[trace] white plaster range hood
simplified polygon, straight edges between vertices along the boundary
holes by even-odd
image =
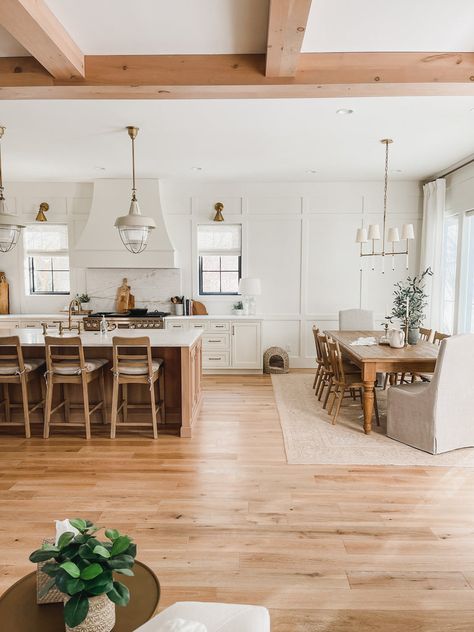
[[[177,268],[177,254],[168,235],[161,204],[159,179],[147,179],[137,180],[137,196],[142,214],[155,218],[157,228],[151,231],[147,247],[141,254],[132,254],[123,245],[117,229],[114,225],[116,217],[127,214],[130,205],[131,189],[130,179],[101,179],[94,182],[93,198],[90,213],[83,231],[77,240],[75,248],[70,251],[71,266],[82,268]]]

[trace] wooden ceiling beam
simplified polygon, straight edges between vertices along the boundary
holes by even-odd
[[[0,15],[0,24],[25,48],[34,56],[51,75],[57,79],[68,80],[79,77],[84,77],[84,57],[81,51],[43,0],[1,0]]]
[[[266,70],[265,74],[269,77],[293,77],[296,73],[305,31],[311,5],[311,0],[270,0],[268,33],[267,40]]]
[[[265,55],[194,55],[172,56],[85,56],[85,79],[65,80],[55,79],[33,58],[0,58],[0,99],[182,99],[205,98],[291,98],[386,96],[474,95],[474,53],[322,53],[301,55],[297,73],[294,78],[265,77]]]

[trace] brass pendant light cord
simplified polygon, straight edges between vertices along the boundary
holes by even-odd
[[[4,189],[3,185],[2,166],[1,143],[1,139],[2,139],[5,128],[1,127],[0,128],[0,200],[4,200]]]
[[[384,188],[384,192],[383,211],[384,209],[383,218],[383,246],[382,250],[385,254],[386,227],[387,207],[387,201],[388,179],[389,157],[389,140],[385,139],[383,142],[385,143],[385,165]]]
[[[132,201],[136,201],[136,193],[135,172],[135,153],[134,138],[132,135],[131,139],[132,147]]]

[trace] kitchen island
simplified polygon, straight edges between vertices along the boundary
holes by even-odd
[[[136,338],[145,336],[149,337],[154,358],[164,359],[166,425],[170,428],[175,425],[181,437],[191,437],[193,424],[199,412],[201,401],[201,331],[137,330],[128,330],[124,332],[112,331],[105,335],[95,332],[84,332],[80,334],[86,358],[106,358],[112,362],[112,340],[115,335]],[[2,335],[18,335],[23,349],[24,358],[45,358],[44,335],[40,329],[17,329],[10,330],[2,329]],[[145,403],[149,401],[147,394],[139,385],[132,385],[130,389],[130,400],[136,403]],[[112,370],[106,370],[106,394],[107,418],[110,419],[112,384]],[[71,402],[82,402],[80,388],[71,385]],[[149,418],[149,409],[133,410],[138,421]],[[32,402],[40,397],[39,386],[32,382],[30,396]],[[89,396],[91,401],[99,400],[99,395],[95,390],[95,386],[92,382]],[[76,332],[62,334],[62,338],[76,335]],[[59,398],[59,391],[55,397]]]

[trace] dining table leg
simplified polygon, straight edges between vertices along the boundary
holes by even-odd
[[[375,366],[370,364],[364,363],[363,372],[363,386],[364,384],[363,399],[364,425],[364,430],[365,434],[370,434],[372,427],[372,422],[374,406],[376,371]]]

